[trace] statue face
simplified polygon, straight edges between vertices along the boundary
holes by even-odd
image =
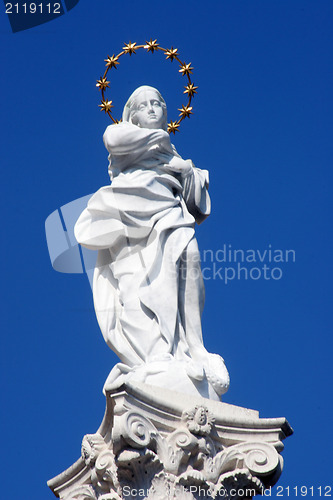
[[[155,129],[162,128],[165,120],[164,113],[162,106],[157,94],[154,91],[146,90],[141,92],[136,98],[135,109],[135,120],[132,121],[139,126],[144,128]]]

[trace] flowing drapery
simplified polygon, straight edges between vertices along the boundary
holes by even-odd
[[[189,159],[184,163],[185,169],[174,168],[174,158],[180,158],[174,148],[167,144],[166,138],[155,130],[143,129],[128,123],[109,126],[104,135],[104,141],[109,153],[110,164],[111,186],[102,187],[91,199],[76,223],[75,234],[78,241],[88,248],[98,250],[98,257],[94,277],[94,304],[98,321],[105,340],[122,361],[112,370],[106,385],[108,389],[122,375],[129,373],[142,365],[159,370],[156,362],[165,359],[174,359],[183,363],[190,378],[197,381],[204,375],[202,361],[206,359],[208,354],[203,345],[201,329],[201,316],[204,300],[204,289],[200,266],[200,257],[194,233],[195,222],[201,223],[210,213],[210,201],[208,193],[208,172],[196,168]]]

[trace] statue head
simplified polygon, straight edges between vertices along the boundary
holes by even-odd
[[[123,112],[123,121],[133,123],[133,124],[143,128],[156,129],[160,128],[166,130],[167,130],[167,109],[165,101],[158,90],[149,86],[141,86],[132,93],[125,106]]]

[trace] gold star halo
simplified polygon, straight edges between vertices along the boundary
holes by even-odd
[[[157,43],[157,39],[154,40],[150,39],[150,42],[146,41],[146,45],[143,47],[149,52],[150,50],[153,54],[155,50],[158,50],[159,44]]]
[[[102,99],[101,102],[102,103],[98,106],[102,109],[100,110],[103,111],[106,113],[110,112],[111,108],[115,106],[112,105],[112,101]]]
[[[184,117],[190,117],[191,114],[193,114],[192,111],[193,108],[192,107],[188,105],[186,106],[182,105],[182,108],[177,109],[181,112],[179,116]]]
[[[176,131],[179,131],[180,121],[178,122],[179,121],[174,122],[171,120],[169,124],[168,122],[168,126],[167,130],[170,134],[171,133],[175,134]]]
[[[189,97],[193,97],[195,93],[196,95],[197,93],[197,89],[199,88],[192,83],[190,83],[186,86],[185,87],[185,91],[183,92],[184,94],[187,93]]]
[[[123,47],[123,49],[125,53],[129,53],[131,55],[136,53],[136,49],[140,47],[136,47],[136,42],[132,43],[131,44],[131,41]]]
[[[106,90],[104,89],[109,88],[109,85],[110,81],[107,81],[106,77],[101,77],[98,81],[97,79],[96,87],[97,87],[101,90]]]
[[[166,59],[170,59],[172,62],[174,58],[178,58],[178,51],[177,47],[175,50],[172,46],[171,48],[166,50],[165,52],[166,56]]]
[[[117,65],[119,65],[118,58],[119,60],[119,56],[115,56],[114,53],[111,57],[109,56],[108,55],[106,60],[105,58],[106,65],[108,69],[113,68],[111,67],[117,68]]]
[[[186,64],[185,62],[183,63],[181,63],[181,69],[179,71],[183,76],[192,74],[192,72],[194,68],[192,66],[191,68],[191,63]]]
[[[101,92],[102,96],[101,104],[99,106],[111,119],[116,124],[120,122],[112,116],[111,109],[115,106],[105,96],[105,92],[109,85],[110,81],[107,80],[108,71],[113,68],[117,69],[120,57],[126,54],[130,55],[135,54],[137,50],[142,49],[152,53],[160,51],[173,63],[174,58],[180,65],[179,73],[183,76],[187,77],[188,82],[183,93],[187,94],[188,100],[187,104],[178,109],[180,112],[178,120],[169,122],[168,125],[167,132],[175,134],[179,129],[180,124],[184,118],[189,118],[192,113],[193,115],[191,103],[194,96],[197,92],[198,87],[193,84],[191,80],[191,75],[194,69],[191,65],[191,63],[182,62],[179,57],[178,49],[173,47],[167,49],[162,47],[157,43],[157,39],[150,38],[145,44],[139,45],[135,42],[125,43],[120,54],[109,56],[105,59],[106,69],[103,76],[97,81],[96,86]]]

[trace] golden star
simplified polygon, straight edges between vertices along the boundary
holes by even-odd
[[[157,43],[157,39],[154,40],[150,39],[150,42],[146,41],[146,45],[143,47],[149,51],[147,52],[151,51],[152,53],[156,50],[158,50],[159,44]]]
[[[101,103],[99,106],[101,109],[101,111],[105,111],[103,112],[108,113],[112,107],[115,107],[112,105],[112,101],[110,101],[107,99],[105,100],[101,100],[102,105]]]
[[[132,43],[131,44],[131,41],[123,47],[123,51],[124,49],[125,53],[129,53],[131,55],[136,53],[136,48],[135,50],[136,44],[136,42]]]
[[[113,67],[117,68],[119,56],[115,56],[114,53],[111,57],[109,56],[108,55],[106,60],[105,58],[106,65],[108,68],[112,68]]]
[[[182,108],[177,109],[181,112],[179,116],[184,117],[190,117],[191,114],[193,114],[192,111],[193,108],[192,107],[188,105],[186,106],[182,105]]]
[[[183,92],[184,94],[187,93],[189,97],[193,97],[195,93],[196,95],[197,93],[196,89],[198,89],[199,88],[192,83],[190,83],[186,86],[185,87],[185,91]]]
[[[169,58],[172,62],[174,58],[178,56],[178,51],[177,47],[175,50],[172,46],[171,49],[169,49],[165,51],[166,57],[167,60]]]
[[[193,69],[195,68],[191,67],[191,63],[185,64],[187,63],[181,63],[181,69],[179,71],[183,76],[191,74]]]
[[[180,131],[178,130],[179,126],[179,122],[173,122],[172,119],[168,125],[167,131],[170,133],[176,134],[175,133],[176,131]]]
[[[98,81],[97,79],[96,87],[97,87],[101,90],[106,90],[104,89],[109,88],[109,85],[110,81],[107,81],[106,77],[101,77]]]

